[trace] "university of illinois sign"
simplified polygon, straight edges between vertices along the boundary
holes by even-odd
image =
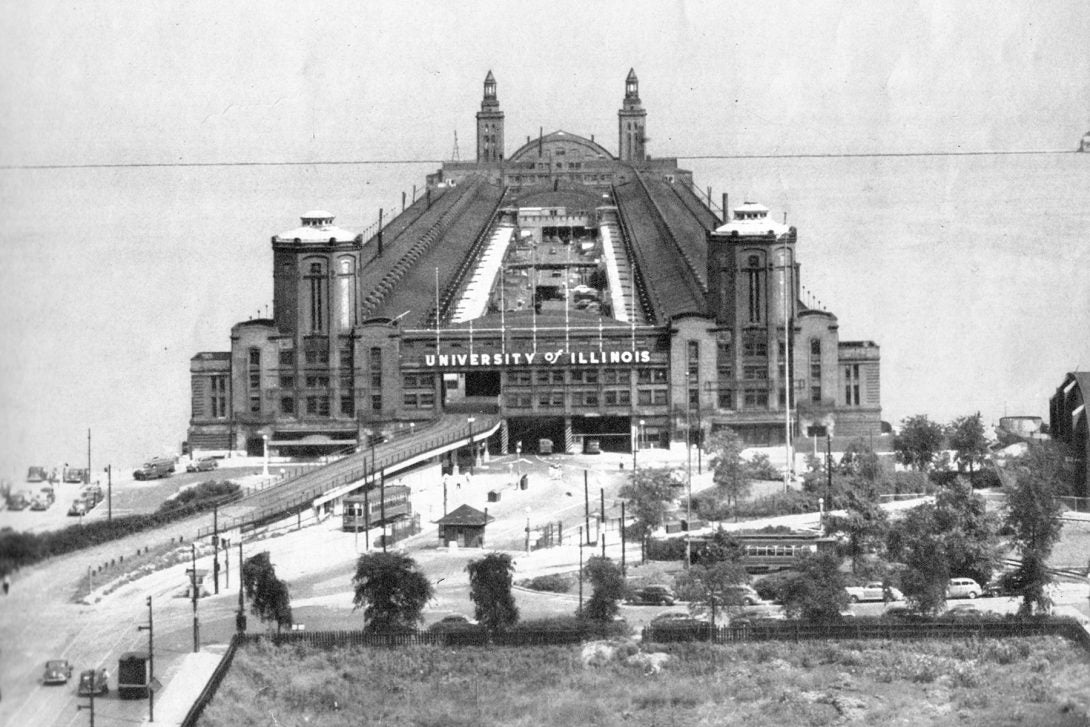
[[[524,353],[482,354],[425,354],[424,359],[424,366],[432,368],[441,368],[461,369],[465,368],[545,365],[551,366],[562,365],[572,366],[641,364],[650,362],[650,352],[646,350],[600,351],[566,351],[559,349],[555,351]]]

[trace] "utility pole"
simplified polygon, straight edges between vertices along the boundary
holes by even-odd
[[[625,522],[625,502],[622,500],[620,504],[621,508],[620,524],[621,544],[621,564],[622,576],[626,576],[626,545]]]
[[[86,474],[84,478],[84,484],[90,484],[91,472],[92,474],[91,465],[91,431],[89,427],[87,438],[88,443],[87,446],[87,465]]]
[[[590,530],[589,525],[589,495],[588,472],[585,468],[584,471],[584,483],[585,505],[585,533],[589,543],[589,534]]]
[[[600,506],[601,510],[600,515],[599,522],[601,534],[601,543],[602,557],[606,558],[606,549],[605,524],[606,520],[605,511],[604,488],[603,486],[600,490]]]
[[[832,468],[831,445],[831,435],[827,434],[826,462],[827,482],[827,493],[826,497],[829,509],[832,510]]]
[[[579,528],[579,613],[582,614],[583,608],[583,557],[584,537],[582,525]]]
[[[213,504],[213,536],[212,540],[213,546],[213,554],[214,558],[213,563],[214,594],[219,596],[219,573],[220,567],[218,554],[219,548],[218,523],[218,504]]]
[[[241,533],[238,544],[239,574],[238,609],[236,615],[236,631],[243,634],[246,630],[246,616],[244,610],[244,579],[243,575],[244,569],[242,543]]]
[[[148,608],[148,621],[146,625],[138,625],[138,631],[148,631],[149,681],[148,696],[149,718],[149,722],[154,722],[154,704],[153,699],[154,691],[151,687],[151,683],[154,679],[153,626],[152,603],[152,597],[148,596],[146,600]]]
[[[88,710],[90,711],[90,727],[94,727],[95,723],[95,709],[94,705],[95,699],[93,685],[92,683],[92,688],[89,694],[89,705],[77,705],[77,711]]]
[[[112,522],[112,465],[108,464],[105,469],[108,477],[108,494],[107,498],[108,502],[108,522]]]
[[[191,575],[191,595],[193,614],[193,653],[199,652],[199,624],[197,612],[197,605],[198,593],[196,563],[196,544],[192,542],[191,547],[192,562]]]

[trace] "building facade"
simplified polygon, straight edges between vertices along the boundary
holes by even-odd
[[[1090,460],[1090,428],[1088,428],[1087,396],[1090,391],[1090,372],[1069,372],[1050,400],[1050,423],[1049,430],[1052,437],[1066,444],[1074,460],[1074,494],[1078,497],[1090,497],[1090,470],[1087,465]]]
[[[766,207],[743,202],[728,213],[715,210],[673,158],[651,158],[646,154],[645,117],[635,72],[629,71],[619,114],[616,155],[594,140],[562,131],[542,132],[507,155],[496,81],[489,71],[477,120],[476,161],[446,163],[427,178],[426,192],[368,238],[337,228],[330,212],[307,212],[294,230],[273,236],[274,317],[240,323],[231,329],[231,351],[198,353],[191,361],[193,406],[188,439],[194,449],[230,449],[306,456],[357,446],[372,436],[448,414],[494,413],[504,420],[495,445],[533,451],[542,438],[569,452],[590,444],[614,451],[702,438],[719,428],[733,427],[751,444],[773,444],[811,434],[863,435],[880,431],[880,351],[871,341],[840,341],[836,316],[802,301],[797,229],[775,222]]]

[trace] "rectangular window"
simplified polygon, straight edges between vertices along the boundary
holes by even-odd
[[[249,363],[250,367],[260,367],[261,363],[261,352],[259,348],[249,348]]]
[[[295,381],[294,376],[288,375],[281,375],[279,378],[279,387],[282,389],[293,389],[295,385]]]
[[[213,418],[226,418],[227,414],[227,376],[220,375],[211,377],[210,381],[211,395],[211,413]]]
[[[688,343],[688,371],[690,375],[696,375],[699,371],[699,365],[700,345],[699,341],[691,340]]]
[[[616,384],[621,383],[625,384],[629,383],[630,378],[626,369],[605,369],[603,372],[603,381],[607,384]]]
[[[694,388],[688,389],[688,402],[690,409],[699,408],[699,390]]]
[[[312,395],[306,398],[306,412],[308,415],[321,416],[325,417],[329,416],[329,396]]]
[[[342,416],[351,417],[355,417],[355,410],[354,397],[351,395],[343,395],[340,400],[340,412]]]
[[[419,396],[419,404],[420,408],[434,408],[435,404],[435,397],[434,392],[422,392]]]
[[[637,383],[643,384],[647,384],[651,383],[655,384],[667,382],[667,373],[665,368],[641,368],[637,370]]]
[[[508,397],[507,401],[509,408],[531,408],[532,402],[530,394],[515,394]]]
[[[418,405],[418,394],[410,392],[405,392],[403,395],[403,405],[408,408],[416,408]]]
[[[746,408],[768,408],[768,392],[765,390],[758,390],[750,389],[744,391],[744,404]]]
[[[278,358],[280,366],[291,366],[294,362],[294,350],[291,349],[279,350]]]
[[[748,357],[765,357],[768,355],[767,346],[767,340],[763,331],[759,330],[748,330],[743,333],[743,356]]]
[[[249,376],[249,388],[254,389],[260,389],[260,373],[250,373]]]
[[[751,366],[743,366],[743,378],[747,380],[766,380],[768,377],[767,367],[762,365],[755,365]]]
[[[620,389],[618,390],[608,390],[604,392],[604,402],[606,406],[629,406],[631,403],[631,392],[626,389]]]
[[[405,374],[403,377],[403,388],[415,388],[417,385],[417,376],[414,374]]]
[[[371,409],[374,411],[382,411],[382,394],[371,394]]]
[[[305,363],[309,365],[314,365],[318,363],[318,351],[310,349],[312,350],[306,350],[304,355],[305,359]]]
[[[329,388],[329,377],[324,375],[308,375],[305,380],[307,388]]]
[[[371,386],[374,389],[381,389],[382,385],[382,350],[378,347],[371,347],[369,351],[369,363]],[[380,405],[376,410],[382,409]]]
[[[283,397],[281,400],[281,413],[287,415],[293,415],[295,412],[295,401],[293,397]]]
[[[666,389],[655,389],[653,392],[653,398],[652,403],[655,405],[663,405],[667,404],[667,400],[668,398]]]
[[[249,413],[261,413],[261,401],[260,394],[251,394],[249,398]]]
[[[718,393],[718,407],[722,409],[726,409],[730,410],[734,408],[733,391],[729,389],[720,389]]]
[[[821,403],[822,397],[822,389],[819,383],[818,385],[811,385],[811,403],[817,404]]]
[[[531,384],[531,372],[524,370],[520,370],[518,371],[509,371],[507,375],[509,385],[513,385],[518,386]]]

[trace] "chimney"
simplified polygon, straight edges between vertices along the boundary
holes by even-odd
[[[725,191],[722,195],[722,200],[723,220],[724,224],[731,220],[728,203],[729,195]]]

